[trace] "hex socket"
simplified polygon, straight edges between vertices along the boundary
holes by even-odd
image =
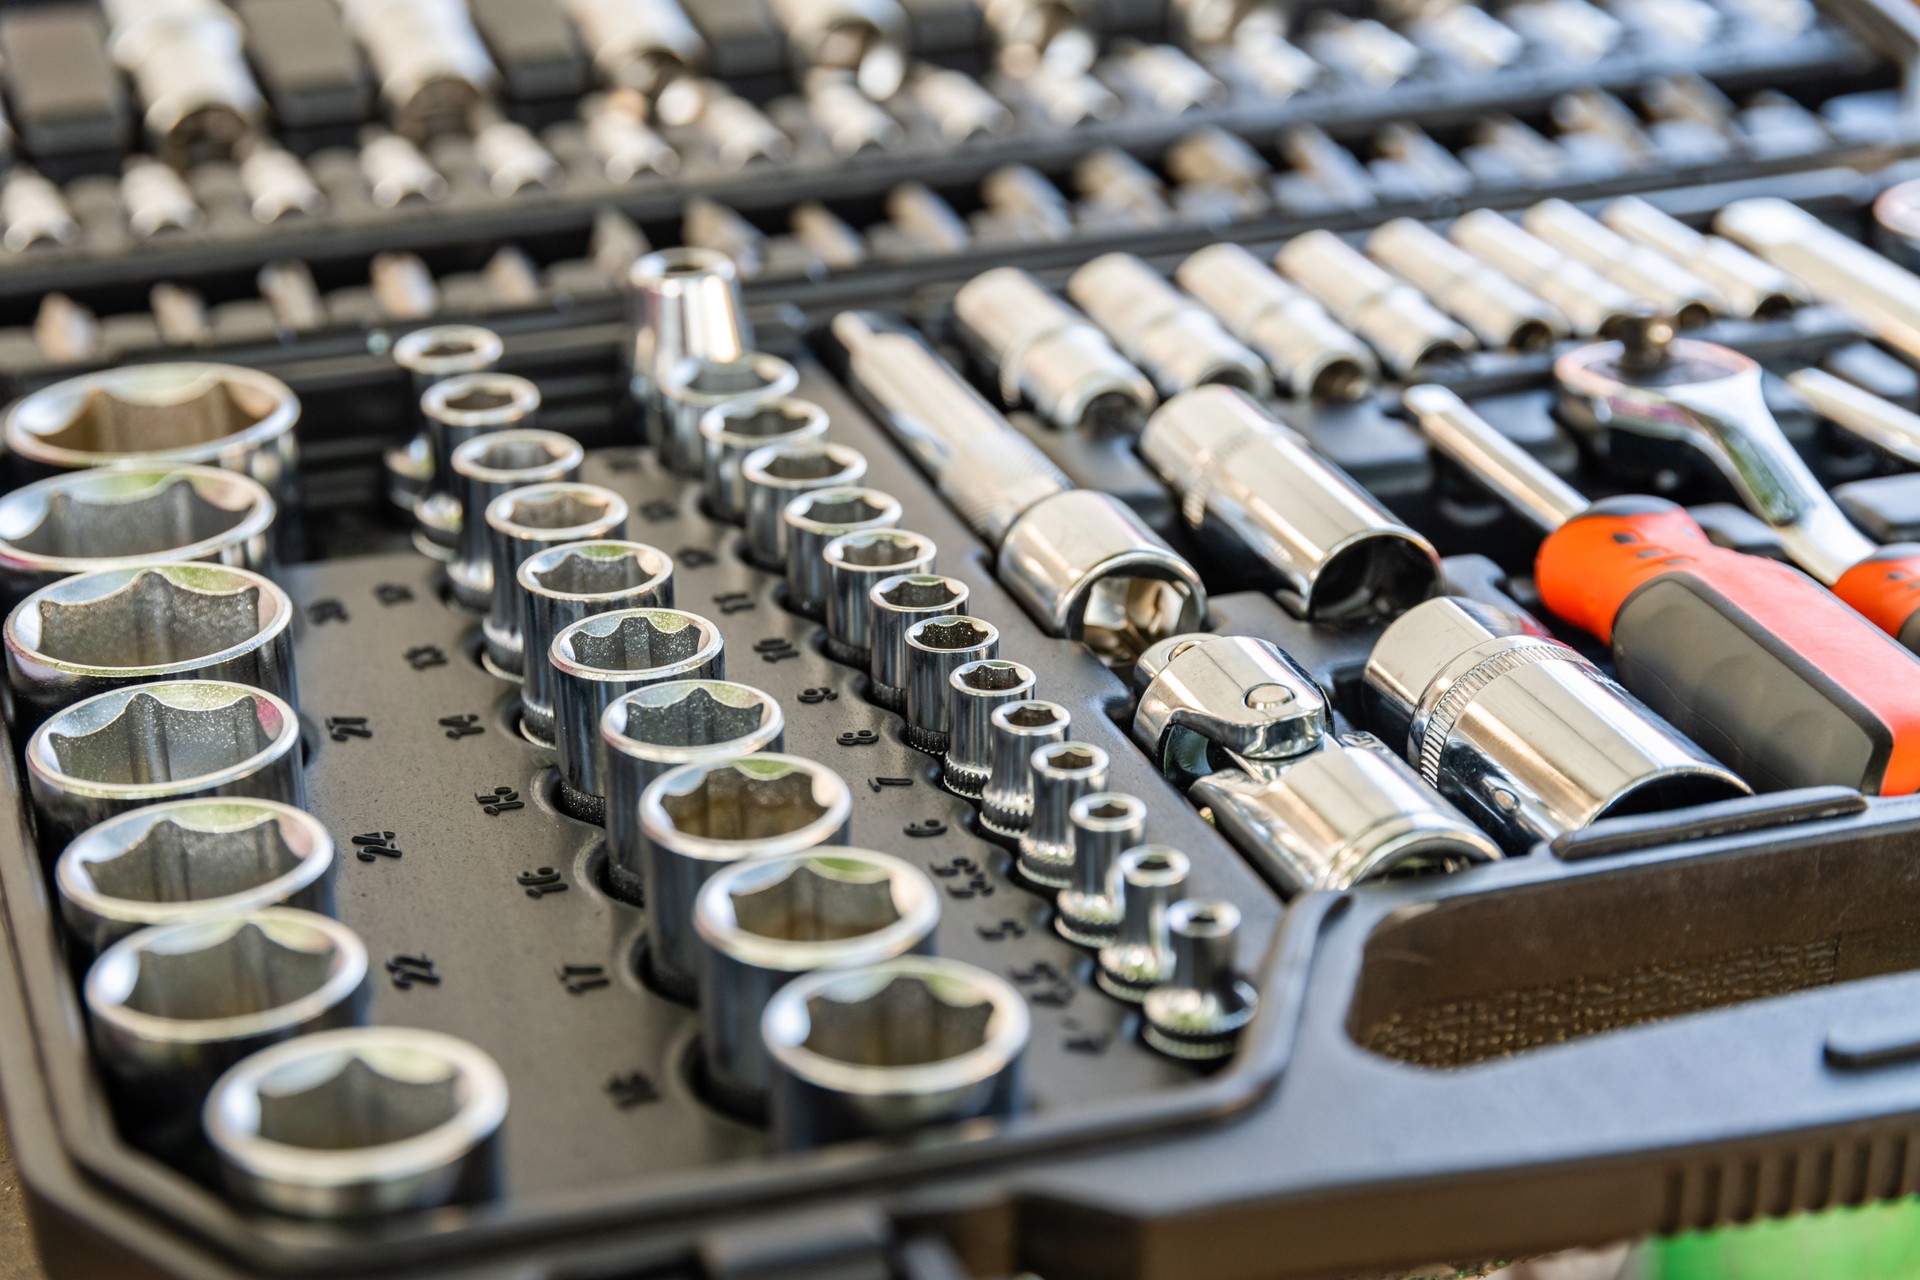
[[[1216,244],[1195,252],[1176,267],[1175,280],[1218,317],[1228,332],[1264,357],[1281,387],[1295,397],[1313,400],[1353,401],[1365,395],[1378,379],[1378,365],[1370,348],[1332,318],[1318,300],[1287,282],[1247,250],[1235,244]]]
[[[1028,758],[1032,797],[1031,819],[1020,837],[1017,865],[1022,875],[1036,885],[1055,890],[1073,887],[1076,836],[1071,820],[1072,804],[1084,795],[1105,790],[1111,765],[1106,751],[1090,743],[1070,740],[1034,747]]]
[[[625,608],[588,616],[558,631],[548,651],[553,677],[554,732],[561,778],[561,800],[572,813],[589,821],[602,822],[606,764],[600,730],[601,718],[614,699],[641,687],[670,681],[721,679],[725,676],[724,640],[710,620],[681,610],[660,608]]]
[[[426,391],[437,381],[460,374],[482,372],[496,366],[504,351],[502,340],[494,331],[471,324],[428,325],[397,338],[391,351],[394,362],[407,375],[408,391],[405,407],[412,432],[408,440],[387,450],[385,461],[390,499],[410,513],[415,510],[420,499],[430,491],[448,492],[452,477],[435,469],[431,443],[421,405]],[[384,140],[402,147],[424,170],[425,177],[445,184],[408,143],[388,135]],[[377,152],[374,146],[366,146],[362,153],[363,165]]]
[[[1275,260],[1280,270],[1327,306],[1334,316],[1373,346],[1387,366],[1403,375],[1431,361],[1458,357],[1476,345],[1472,334],[1436,308],[1419,291],[1389,274],[1331,232],[1318,230],[1299,235],[1282,247]]]
[[[519,566],[531,555],[552,545],[593,540],[617,540],[624,537],[629,511],[625,498],[601,486],[574,482],[551,482],[507,491],[488,504],[486,512],[494,586],[490,611],[483,625],[486,657],[496,673],[511,679],[521,675],[525,661],[522,628],[528,607],[518,581]]]
[[[976,276],[955,294],[954,308],[963,336],[995,373],[1004,404],[1029,403],[1054,426],[1071,430],[1123,430],[1136,426],[1158,400],[1151,381],[1115,349],[1100,330],[1021,269],[1002,266]]]
[[[1072,714],[1060,704],[1042,700],[1027,700],[1001,704],[990,713],[991,743],[988,779],[981,794],[981,821],[988,831],[1017,842],[1032,820],[1033,784],[1030,763],[1033,751],[1044,745],[1065,743]]]
[[[869,664],[872,641],[873,608],[870,591],[879,581],[901,574],[933,574],[937,550],[932,540],[917,533],[887,527],[837,535],[825,544],[820,555],[828,573],[825,612],[827,653],[839,661],[864,668]],[[805,500],[811,508],[825,504],[816,494]]]
[[[617,897],[643,906],[645,853],[639,825],[639,804],[647,786],[658,776],[680,765],[783,750],[785,721],[780,701],[755,687],[719,680],[674,680],[637,689],[612,700],[600,721],[601,748],[606,760],[606,818],[609,890]]]
[[[858,487],[868,468],[864,456],[848,445],[817,440],[810,444],[762,446],[742,459],[743,515],[746,532],[746,558],[758,567],[784,573],[788,566],[788,529],[783,517],[786,509],[797,498],[811,491]]]
[[[785,984],[805,972],[862,966],[910,954],[932,954],[940,907],[938,892],[927,873],[894,856],[860,849],[838,849],[747,860],[721,869],[699,890],[692,923],[701,942],[699,997],[707,1086],[724,1105],[752,1116],[763,1112],[772,1069],[759,1029],[769,1000]]]
[[[422,413],[426,423],[436,480],[415,505],[416,522],[429,541],[458,553],[464,545],[465,510],[460,499],[462,481],[453,464],[453,453],[467,442],[494,432],[532,427],[541,401],[539,389],[527,379],[492,371],[458,375],[433,383],[422,396]]]
[[[821,488],[792,499],[780,515],[786,547],[787,606],[795,612],[814,619],[824,618],[832,588],[830,569],[823,555],[827,546],[840,536],[895,528],[901,517],[900,503],[889,494],[870,488]]]
[[[660,400],[662,408],[662,435],[658,443],[663,462],[678,475],[700,478],[704,463],[704,444],[699,426],[707,412],[724,405],[750,406],[790,397],[798,386],[798,372],[790,362],[768,353],[747,350],[735,359],[723,361],[687,359],[660,372]]]
[[[1055,930],[1071,942],[1098,950],[1116,940],[1121,915],[1120,896],[1112,882],[1122,853],[1145,843],[1146,805],[1135,796],[1098,790],[1077,797],[1067,810],[1074,858],[1069,884],[1057,892]]]
[[[1239,909],[1228,901],[1187,899],[1173,905],[1166,916],[1173,965],[1171,980],[1147,993],[1143,1002],[1144,1039],[1152,1047],[1169,1056],[1188,1061],[1208,1061],[1229,1056],[1242,1029],[1251,1021],[1259,1001],[1253,987],[1240,976],[1235,960],[1241,920]]]
[[[951,715],[950,691],[952,674],[962,666],[998,656],[999,630],[986,621],[958,615],[943,615],[913,622],[904,633],[905,671],[907,682],[904,740],[916,750],[942,756],[950,737]]]
[[[671,608],[674,604],[674,562],[665,552],[641,542],[600,539],[565,543],[534,552],[521,563],[516,580],[526,606],[522,622],[524,652],[534,657],[523,663],[522,724],[524,734],[539,744],[552,745],[555,732],[554,685],[557,677],[550,655],[555,638],[565,629],[587,617],[631,608]]]
[[[228,682],[184,680],[126,686],[73,703],[44,722],[26,742],[25,763],[42,849],[53,856],[87,827],[133,808],[160,801],[213,796],[256,797],[301,806],[304,796],[298,721],[291,705],[262,690]]]
[[[293,647],[294,606],[284,589],[252,571],[215,564],[180,563],[82,573],[58,580],[31,594],[7,616],[4,628],[7,678],[12,698],[12,730],[22,737],[65,706],[108,690],[155,680],[208,679],[254,686],[297,703]]]
[[[704,495],[709,511],[718,518],[737,525],[746,519],[746,479],[741,469],[746,459],[762,447],[802,445],[823,438],[829,424],[825,410],[811,402],[791,396],[768,400],[752,399],[718,405],[705,413],[700,422]]]
[[[1122,253],[1100,255],[1077,270],[1067,281],[1067,295],[1103,328],[1125,355],[1149,374],[1161,395],[1170,396],[1200,385],[1223,384],[1263,397],[1272,390],[1265,362],[1227,332],[1213,315],[1136,256]]]
[[[1376,228],[1366,240],[1366,251],[1371,257],[1417,287],[1442,308],[1470,328],[1483,346],[1530,353],[1547,350],[1570,330],[1568,320],[1555,308],[1413,218],[1396,218]]]
[[[661,388],[665,373],[686,361],[723,364],[740,359],[753,341],[744,314],[734,262],[724,254],[711,249],[684,247],[664,250],[637,259],[628,276],[633,295],[632,395],[639,410],[643,440],[659,448],[665,436],[665,405]]]
[[[1032,1022],[1024,998],[1003,978],[958,961],[920,957],[907,957],[850,970],[819,970],[790,982],[770,999],[761,1028],[774,1073],[770,1108],[775,1139],[782,1147],[800,1149],[1012,1112],[1022,1103],[1024,1057]]]
[[[315,817],[292,806],[261,799],[197,799],[149,805],[123,813],[87,829],[61,852],[54,871],[62,915],[71,936],[89,954],[97,953],[129,934],[148,926],[220,920],[272,907],[290,907],[330,914],[332,899],[329,877],[336,850],[331,835]]]
[[[903,711],[907,702],[908,665],[907,628],[926,618],[967,614],[971,589],[957,579],[931,574],[899,574],[884,578],[874,584],[868,593],[873,615],[868,697],[888,710]]]
[[[454,448],[452,459],[456,503],[462,514],[457,554],[447,570],[450,585],[456,597],[473,608],[489,608],[494,589],[489,528],[483,515],[493,499],[513,489],[536,484],[577,480],[585,451],[575,439],[555,432],[533,429],[504,429],[468,439]]]
[[[1032,699],[1038,679],[1032,669],[1021,663],[998,659],[989,659],[965,663],[953,671],[949,678],[950,721],[947,748],[943,761],[942,782],[956,794],[978,801],[990,775],[993,743],[992,714],[1002,706]]]
[[[838,773],[803,757],[765,752],[680,765],[656,777],[644,790],[639,808],[644,895],[649,911],[648,963],[653,985],[677,999],[691,999],[695,992],[700,955],[692,916],[699,891],[719,870],[733,863],[846,843],[852,795]]]
[[[1096,981],[1107,994],[1131,1003],[1140,1003],[1148,991],[1171,978],[1173,962],[1167,927],[1167,911],[1180,896],[1191,867],[1186,854],[1163,845],[1143,845],[1121,854],[1110,882],[1120,900],[1121,916],[1116,938],[1099,951]]]
[[[1651,311],[1651,306],[1492,209],[1477,209],[1461,215],[1449,228],[1449,238],[1457,245],[1508,276],[1565,314],[1575,333],[1584,336],[1613,334],[1628,319]]]

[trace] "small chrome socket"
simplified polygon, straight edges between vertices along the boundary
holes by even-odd
[[[522,732],[540,745],[553,745],[555,733],[553,642],[563,630],[587,617],[632,608],[671,608],[674,604],[674,563],[666,553],[644,543],[603,539],[560,544],[535,553],[523,561],[516,577],[527,608],[522,620],[523,650],[534,657],[523,664]]]
[[[794,156],[793,142],[758,106],[731,92],[716,81],[706,80],[699,84],[701,107],[690,123],[721,168],[735,173],[785,163]]]
[[[1282,389],[1295,397],[1312,400],[1350,401],[1363,397],[1378,380],[1379,368],[1371,349],[1335,320],[1318,300],[1287,282],[1252,254],[1236,244],[1214,244],[1191,255],[1175,269],[1178,284],[1209,308],[1234,336],[1264,357]]]
[[[708,619],[679,610],[660,608],[627,608],[587,616],[556,633],[547,655],[552,668],[554,732],[561,780],[560,802],[572,815],[597,824],[604,821],[606,758],[600,730],[602,716],[613,700],[640,687],[672,681],[724,679],[724,637]]]
[[[313,1219],[363,1219],[376,1215],[435,1209],[452,1201],[484,1198],[496,1177],[494,1139],[509,1109],[506,1076],[490,1056],[463,1040],[433,1031],[381,1026],[312,1033],[258,1052],[235,1066],[216,1083],[203,1110],[203,1129],[220,1162],[222,1181],[235,1197],[274,1213]]]
[[[969,664],[998,657],[999,630],[986,621],[959,615],[946,615],[912,622],[904,632],[906,695],[904,739],[911,748],[935,755],[944,755],[951,734],[951,679],[956,669]]]
[[[823,439],[828,427],[828,415],[820,406],[802,399],[787,397],[769,400],[753,399],[719,405],[707,411],[699,423],[703,449],[703,488],[708,510],[715,518],[740,525],[746,520],[747,484],[742,468],[747,458],[761,448],[802,445]]]
[[[783,574],[788,568],[786,509],[799,496],[822,489],[845,489],[859,486],[868,469],[864,455],[844,444],[817,440],[810,444],[764,446],[745,456],[740,467],[746,535],[745,557],[759,568]]]
[[[1145,843],[1146,805],[1135,796],[1098,790],[1076,798],[1067,810],[1074,858],[1069,885],[1060,889],[1056,897],[1055,931],[1072,943],[1097,950],[1116,942],[1121,918],[1121,899],[1113,883],[1121,854]]]
[[[1128,1003],[1140,1003],[1149,991],[1173,977],[1173,958],[1167,924],[1167,911],[1181,895],[1190,870],[1190,861],[1184,853],[1164,845],[1144,845],[1121,854],[1110,883],[1120,899],[1121,919],[1115,940],[1099,950],[1096,982],[1109,994]]]
[[[291,704],[297,702],[293,648],[294,605],[283,589],[259,574],[215,564],[182,563],[97,571],[60,579],[32,594],[8,615],[4,629],[7,678],[12,697],[13,733],[20,738],[67,705],[109,690],[152,681],[207,678],[262,688]]]
[[[1546,351],[1570,331],[1569,321],[1557,310],[1506,276],[1484,264],[1419,221],[1398,217],[1378,227],[1366,240],[1366,251],[1371,257],[1418,288],[1443,309],[1469,327],[1485,348],[1521,352]]]
[[[981,794],[980,823],[991,833],[1017,843],[1032,820],[1033,784],[1030,762],[1034,751],[1044,746],[1065,743],[1072,715],[1062,704],[1031,699],[1001,704],[990,713],[991,742],[988,777]]]
[[[490,611],[483,624],[485,656],[494,673],[508,679],[520,678],[524,668],[523,622],[528,608],[518,581],[518,568],[528,557],[545,548],[565,543],[595,540],[618,540],[624,537],[629,511],[625,498],[602,486],[573,482],[556,482],[513,489],[493,499],[485,509],[494,587]]]
[[[914,101],[949,145],[959,145],[977,136],[1000,136],[1014,128],[1014,117],[1008,107],[972,77],[960,71],[922,63],[915,68],[910,89]]]
[[[423,394],[421,405],[434,461],[434,480],[430,492],[417,501],[414,511],[415,521],[427,541],[458,556],[464,548],[466,514],[460,499],[462,480],[452,465],[453,453],[469,441],[494,432],[533,427],[540,403],[538,387],[522,377],[494,372],[457,375],[435,383]]]
[[[300,806],[304,800],[298,720],[291,705],[270,693],[239,684],[204,680],[182,680],[128,686],[92,696],[64,708],[36,729],[25,747],[25,764],[42,848],[52,857],[86,828],[133,808],[161,801],[214,796],[256,797]]]
[[[1133,254],[1113,253],[1094,258],[1067,279],[1067,295],[1104,329],[1124,354],[1151,377],[1161,395],[1170,396],[1199,385],[1224,384],[1260,397],[1271,393],[1271,380],[1265,362],[1225,330],[1210,312],[1172,286],[1156,271]]]
[[[237,17],[222,4],[176,2],[168,5],[118,5],[107,8],[113,22],[106,51],[132,81],[143,109],[143,123],[157,150],[177,160],[208,153],[228,155],[265,119],[266,102],[248,66],[244,48],[245,33]]]
[[[429,492],[451,493],[451,472],[437,471],[427,424],[421,408],[425,394],[434,383],[450,377],[488,371],[498,364],[505,346],[496,332],[473,324],[428,325],[403,335],[393,343],[392,358],[408,379],[407,414],[413,430],[408,442],[389,449],[385,456],[389,497],[406,511],[413,512],[419,500]]]
[[[1612,336],[1629,320],[1653,310],[1650,305],[1492,209],[1477,209],[1462,215],[1449,227],[1449,238],[1458,246],[1497,269],[1565,314],[1575,334],[1582,336]]]
[[[639,807],[646,788],[656,777],[680,765],[782,750],[785,723],[780,701],[755,687],[719,680],[674,680],[641,688],[615,698],[601,718],[600,735],[606,762],[606,820],[609,888],[617,898],[644,906],[644,849],[639,827]]]
[[[1211,1061],[1231,1056],[1241,1032],[1252,1019],[1259,1003],[1257,994],[1235,966],[1241,916],[1237,907],[1227,901],[1187,899],[1174,904],[1166,914],[1172,961],[1170,979],[1146,994],[1143,1003],[1143,1035],[1149,1046],[1166,1055],[1188,1061]]]
[[[535,484],[576,481],[584,458],[584,449],[573,437],[536,429],[506,429],[468,439],[454,449],[452,457],[456,503],[461,514],[457,555],[446,571],[455,597],[472,608],[490,608],[494,587],[491,548],[484,513],[494,499],[511,490]]]
[[[742,358],[752,341],[751,330],[744,317],[736,267],[730,258],[714,250],[686,247],[648,254],[634,263],[628,278],[632,294],[631,391],[643,440],[659,448],[666,433],[666,405],[662,394],[665,374],[685,362],[727,364]]]
[[[726,1107],[751,1116],[764,1113],[772,1066],[759,1030],[768,1003],[776,991],[801,974],[827,969],[854,968],[912,954],[932,954],[940,907],[939,892],[926,872],[894,856],[860,849],[839,849],[748,860],[721,869],[700,889],[692,923],[702,944],[699,989],[706,1085]]]
[[[1433,306],[1418,290],[1389,274],[1331,232],[1320,230],[1300,234],[1281,248],[1274,261],[1281,271],[1321,301],[1337,319],[1371,344],[1389,368],[1403,375],[1431,362],[1458,358],[1477,345],[1471,333]]]
[[[811,490],[789,501],[779,517],[786,549],[787,606],[795,612],[809,618],[824,619],[832,589],[831,571],[824,554],[827,546],[842,536],[878,532],[896,528],[903,512],[896,498],[876,489],[856,487],[831,487]]]
[[[182,232],[195,231],[205,225],[205,214],[181,173],[169,164],[147,157],[134,157],[125,163],[120,184],[121,201],[125,211],[127,228],[138,240],[149,240]]]
[[[1104,750],[1090,743],[1069,740],[1033,748],[1028,760],[1032,806],[1030,821],[1020,837],[1017,867],[1025,878],[1036,885],[1055,890],[1073,887],[1075,835],[1070,816],[1073,803],[1084,795],[1106,790],[1111,762]]]
[[[898,149],[905,136],[900,124],[888,111],[851,81],[828,74],[817,73],[806,80],[804,98],[808,115],[814,127],[835,155],[848,158]]]
[[[770,1109],[775,1140],[786,1149],[802,1149],[1014,1112],[1022,1105],[1024,1056],[1031,1034],[1031,1015],[1020,993],[998,976],[954,960],[908,957],[860,968],[817,971],[790,982],[770,999],[761,1029],[774,1074]]]
[[[675,115],[661,99],[687,84],[687,77],[705,64],[707,52],[699,32],[677,0],[563,0],[562,5],[572,20],[603,82],[637,93],[664,117]]]
[[[155,468],[129,466],[76,472],[21,486],[0,498],[0,598],[9,607],[54,580],[81,573],[172,563],[204,562],[259,571],[270,570],[274,563],[272,535],[278,506],[265,488],[249,478],[218,469],[198,466]]]
[[[750,351],[731,361],[718,362],[689,359],[661,372],[662,434],[658,442],[663,462],[679,475],[698,478],[703,472],[704,442],[699,428],[704,415],[721,405],[752,406],[790,397],[798,385],[798,372],[790,362],[767,353]]]
[[[873,616],[868,695],[871,702],[898,713],[906,708],[909,661],[906,640],[908,627],[925,618],[967,614],[971,590],[960,580],[939,575],[903,574],[886,577],[874,584],[869,593]]]
[[[826,650],[835,660],[865,669],[869,665],[872,640],[873,607],[870,595],[872,587],[881,580],[901,574],[933,574],[936,549],[932,540],[920,534],[891,528],[881,528],[841,534],[826,543],[820,554],[827,571],[827,591],[825,601]],[[827,505],[817,493],[803,500],[812,510]],[[790,546],[797,549],[804,541],[793,537],[790,526]]]
[[[499,74],[466,6],[454,0],[341,0],[341,16],[347,30],[356,39],[374,70],[381,96],[399,128],[414,136],[426,136],[465,120],[470,110],[490,97],[499,86]]]
[[[329,914],[332,903],[330,877],[336,847],[325,827],[312,815],[286,804],[260,799],[198,799],[147,805],[90,827],[61,852],[54,871],[61,912],[71,937],[89,954],[96,954],[129,934],[148,926],[216,921],[275,907],[289,907]]]
[[[386,209],[435,204],[445,199],[449,191],[448,183],[412,140],[383,130],[370,129],[363,131],[358,158],[361,174],[375,207]]]
[[[696,989],[700,949],[692,915],[700,889],[722,868],[738,862],[845,844],[852,805],[851,791],[837,773],[811,760],[786,754],[759,754],[684,764],[654,778],[641,796],[639,818],[643,855],[643,891],[649,914],[648,956],[652,983],[675,999],[692,1000]]]
[[[943,761],[942,780],[949,790],[966,798],[979,800],[991,774],[993,738],[992,714],[1004,705],[1032,700],[1037,683],[1035,671],[1023,664],[999,658],[966,663],[954,670],[949,678],[950,720],[948,743]]]

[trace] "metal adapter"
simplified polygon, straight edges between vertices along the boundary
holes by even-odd
[[[1299,235],[1282,247],[1274,260],[1279,269],[1327,306],[1335,317],[1371,344],[1390,368],[1403,375],[1431,361],[1457,358],[1476,345],[1472,334],[1433,306],[1420,291],[1389,274],[1331,232],[1318,230]]]
[[[1136,679],[1144,682],[1132,724],[1132,736],[1166,776],[1183,782],[1241,762],[1285,760],[1319,747],[1331,731],[1331,709],[1327,697],[1307,671],[1273,643],[1252,637],[1191,635],[1165,640],[1143,654],[1136,668]]]
[[[1212,310],[1232,335],[1264,357],[1283,388],[1297,397],[1315,400],[1355,400],[1365,395],[1380,373],[1372,350],[1332,318],[1318,300],[1287,282],[1247,250],[1235,244],[1215,244],[1190,255],[1175,270],[1176,283]]]
[[[1075,272],[1067,282],[1067,295],[1111,336],[1124,354],[1149,373],[1161,394],[1171,396],[1200,385],[1222,383],[1261,397],[1271,392],[1271,382],[1264,361],[1227,333],[1209,311],[1180,292],[1137,256],[1112,252],[1092,260]]]

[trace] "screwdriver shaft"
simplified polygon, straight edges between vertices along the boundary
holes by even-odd
[[[1545,530],[1553,530],[1588,509],[1587,500],[1469,408],[1453,390],[1434,384],[1410,386],[1402,398],[1422,433],[1438,451],[1466,468],[1484,487]]]

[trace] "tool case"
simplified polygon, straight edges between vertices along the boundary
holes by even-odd
[[[721,172],[688,140],[680,173],[615,185],[575,163],[553,190],[495,194],[456,148],[438,154],[451,194],[431,210],[390,211],[337,199],[315,217],[260,227],[219,201],[219,165],[188,166],[205,223],[142,243],[105,202],[117,145],[77,147],[44,168],[93,219],[69,244],[0,255],[0,374],[11,397],[94,368],[166,358],[208,358],[273,372],[301,397],[299,501],[281,516],[279,581],[293,598],[307,805],[335,837],[334,912],[367,942],[369,1022],[449,1032],[485,1049],[505,1071],[511,1100],[488,1193],[430,1212],[315,1222],[248,1209],[222,1191],[207,1147],[193,1136],[140,1140],[89,1053],[82,957],[68,940],[13,742],[0,855],[0,1095],[47,1271],[55,1277],[958,1276],[1132,1277],[1453,1274],[1552,1249],[1890,1198],[1920,1190],[1920,1020],[1913,1015],[1919,801],[1812,787],[1607,821],[1491,864],[1285,898],[1273,867],[1235,849],[1130,736],[1136,688],[1080,642],[1047,633],[994,576],[991,551],[857,399],[822,325],[851,306],[907,321],[989,388],[954,328],[953,291],[989,266],[1024,266],[1051,288],[1097,254],[1124,248],[1162,269],[1216,240],[1268,253],[1298,232],[1633,193],[1695,227],[1744,195],[1781,195],[1894,256],[1868,206],[1914,169],[1920,118],[1909,106],[1920,15],[1899,0],[1833,0],[1793,39],[1752,33],[1678,51],[1641,34],[1591,67],[1525,62],[1485,75],[1433,70],[1380,90],[1338,79],[1277,102],[1248,91],[1171,119],[1134,102],[1110,120],[1065,128],[1023,115],[1005,135],[945,146],[912,131],[897,149],[843,161],[797,125],[793,159],[752,175]],[[544,398],[538,423],[588,446],[581,477],[627,499],[629,536],[673,556],[675,605],[711,619],[724,637],[728,677],[769,692],[786,712],[786,750],[838,771],[854,793],[849,843],[907,858],[941,890],[935,950],[1010,980],[1033,1018],[1020,1113],[912,1136],[794,1151],[711,1102],[700,1079],[696,1012],[647,983],[647,914],[609,891],[603,830],[566,813],[552,754],[521,737],[518,691],[486,669],[478,624],[384,498],[383,460],[413,421],[394,340],[448,319],[489,326]],[[690,199],[731,209],[759,347],[791,359],[832,428],[971,594],[971,610],[1112,762],[1110,787],[1145,801],[1151,837],[1192,859],[1188,890],[1241,911],[1240,962],[1260,1004],[1229,1062],[1197,1065],[1156,1054],[995,840],[843,662],[686,482],[635,441],[624,272],[643,249],[688,241]],[[1530,570],[1537,536],[1427,452],[1390,381],[1352,404],[1280,402],[1277,415],[1440,551],[1451,593],[1540,612]],[[1328,691],[1340,732],[1371,729],[1360,675],[1383,624],[1305,622],[1193,543],[1174,499],[1124,438],[1062,432],[1016,410],[1008,417],[1077,486],[1113,494],[1201,570],[1212,632],[1271,640]],[[1698,76],[1738,100],[1768,90],[1718,156],[1662,136],[1628,160],[1571,145],[1557,174],[1501,177],[1474,125],[1495,114],[1551,127],[1555,100],[1593,86],[1631,98],[1674,76]],[[1592,496],[1646,487],[1594,472],[1553,417],[1550,354],[1480,352],[1435,373],[1521,446]],[[1344,190],[1301,180],[1253,208],[1178,183],[1164,158],[1184,137],[1214,127],[1263,149],[1311,125],[1354,163]],[[1076,162],[1105,146],[1157,167],[1166,216],[1128,222],[1087,194],[1055,234],[1008,230],[980,192],[989,173],[1021,163],[1072,189]],[[1773,367],[1848,367],[1896,403],[1920,408],[1920,379],[1835,309],[1811,305],[1781,319],[1716,321],[1704,334]],[[1859,525],[1892,540],[1920,527],[1920,491],[1897,463],[1775,396],[1782,427]],[[698,10],[718,75],[789,122],[778,30],[757,4]],[[1777,542],[1706,473],[1655,476],[1723,544],[1778,556]],[[922,57],[988,74],[971,7],[912,5]],[[584,69],[562,70],[509,104],[563,159]],[[1452,184],[1411,182],[1372,147],[1392,123],[1414,124],[1458,161]],[[361,119],[349,92],[328,121],[274,98],[289,146],[311,157],[349,144]],[[858,261],[825,263],[783,221],[802,200],[820,201],[866,241]],[[970,227],[960,245],[916,244],[890,197],[919,182]],[[310,271],[318,310],[297,326],[263,292],[264,272],[297,261]],[[409,254],[433,288],[422,311],[392,315],[372,273]],[[191,291],[203,322],[183,350],[155,287]],[[1154,40],[1166,14],[1112,5],[1110,31]]]

